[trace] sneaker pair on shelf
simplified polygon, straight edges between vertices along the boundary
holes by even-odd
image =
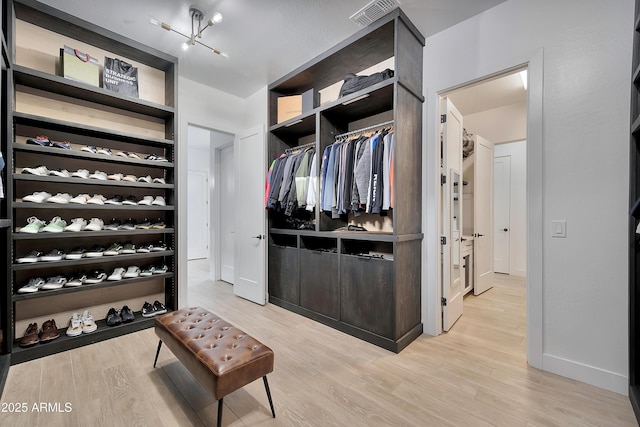
[[[53,318],[44,322],[40,331],[39,332],[37,323],[30,323],[19,343],[20,347],[30,347],[36,344],[49,342],[59,337],[60,333]]]
[[[33,263],[41,261],[57,261],[62,260],[65,256],[64,252],[57,249],[53,249],[46,253],[46,254],[37,250],[33,250],[24,256],[16,259],[16,263]]]
[[[36,145],[46,147],[51,147],[60,148],[68,150],[72,149],[71,148],[71,144],[67,141],[51,141],[48,137],[44,136],[37,136],[34,138],[28,138],[25,143],[32,145]]]
[[[40,232],[62,232],[67,225],[66,221],[61,219],[59,216],[54,217],[48,224],[34,216],[27,218],[28,224],[20,229],[19,232],[24,233],[29,233],[34,234]]]
[[[98,328],[91,313],[87,309],[81,315],[78,313],[74,313],[70,319],[69,326],[66,331],[66,335],[72,337],[78,336],[84,333],[88,333],[95,332]]]
[[[112,153],[111,149],[107,148],[99,148],[95,146],[85,146],[81,148],[81,151],[89,152],[90,153],[97,154],[112,155]]]
[[[145,301],[142,310],[142,317],[151,317],[162,314],[166,313],[167,311],[166,307],[161,303],[157,300],[152,304]]]
[[[40,290],[53,290],[62,288],[67,282],[67,279],[63,276],[60,275],[47,278],[46,281],[40,277],[36,277],[29,280],[27,284],[19,288],[17,292],[21,294],[34,293]]]
[[[109,309],[106,320],[106,324],[109,326],[115,326],[119,325],[123,323],[129,323],[136,319],[133,311],[125,304],[119,312],[113,307]]]

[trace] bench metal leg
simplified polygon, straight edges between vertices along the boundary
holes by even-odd
[[[267,379],[266,374],[263,378],[264,383],[266,392],[267,394],[273,418],[275,418],[275,413],[271,395]]]
[[[223,408],[223,398],[220,398],[218,401],[218,410],[217,423],[217,427],[221,427],[222,416]]]
[[[162,345],[162,341],[160,339],[159,342],[157,349],[153,366],[155,369],[156,365],[160,351]]]

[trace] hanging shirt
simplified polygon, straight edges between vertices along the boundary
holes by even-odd
[[[314,210],[316,203],[316,195],[318,179],[317,176],[317,153],[314,153],[311,164],[310,169],[306,202],[306,210],[312,212]]]

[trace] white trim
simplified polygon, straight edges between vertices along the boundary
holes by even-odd
[[[555,356],[544,353],[542,356],[543,364],[543,370],[589,384],[627,396],[628,396],[628,390],[629,378],[621,374]]]
[[[527,361],[531,366],[542,369],[543,337],[543,169],[543,62],[544,54],[542,48],[534,53],[528,64],[529,87],[527,105],[527,144],[526,148],[527,176],[527,233],[526,237],[527,247],[526,277],[527,337]]]

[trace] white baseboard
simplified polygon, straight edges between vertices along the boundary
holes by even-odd
[[[524,269],[515,269],[512,271],[512,275],[520,277],[526,277],[526,270]]]
[[[625,376],[617,373],[598,368],[547,354],[543,354],[543,370],[576,380],[608,390],[627,396],[628,396],[629,379]]]

